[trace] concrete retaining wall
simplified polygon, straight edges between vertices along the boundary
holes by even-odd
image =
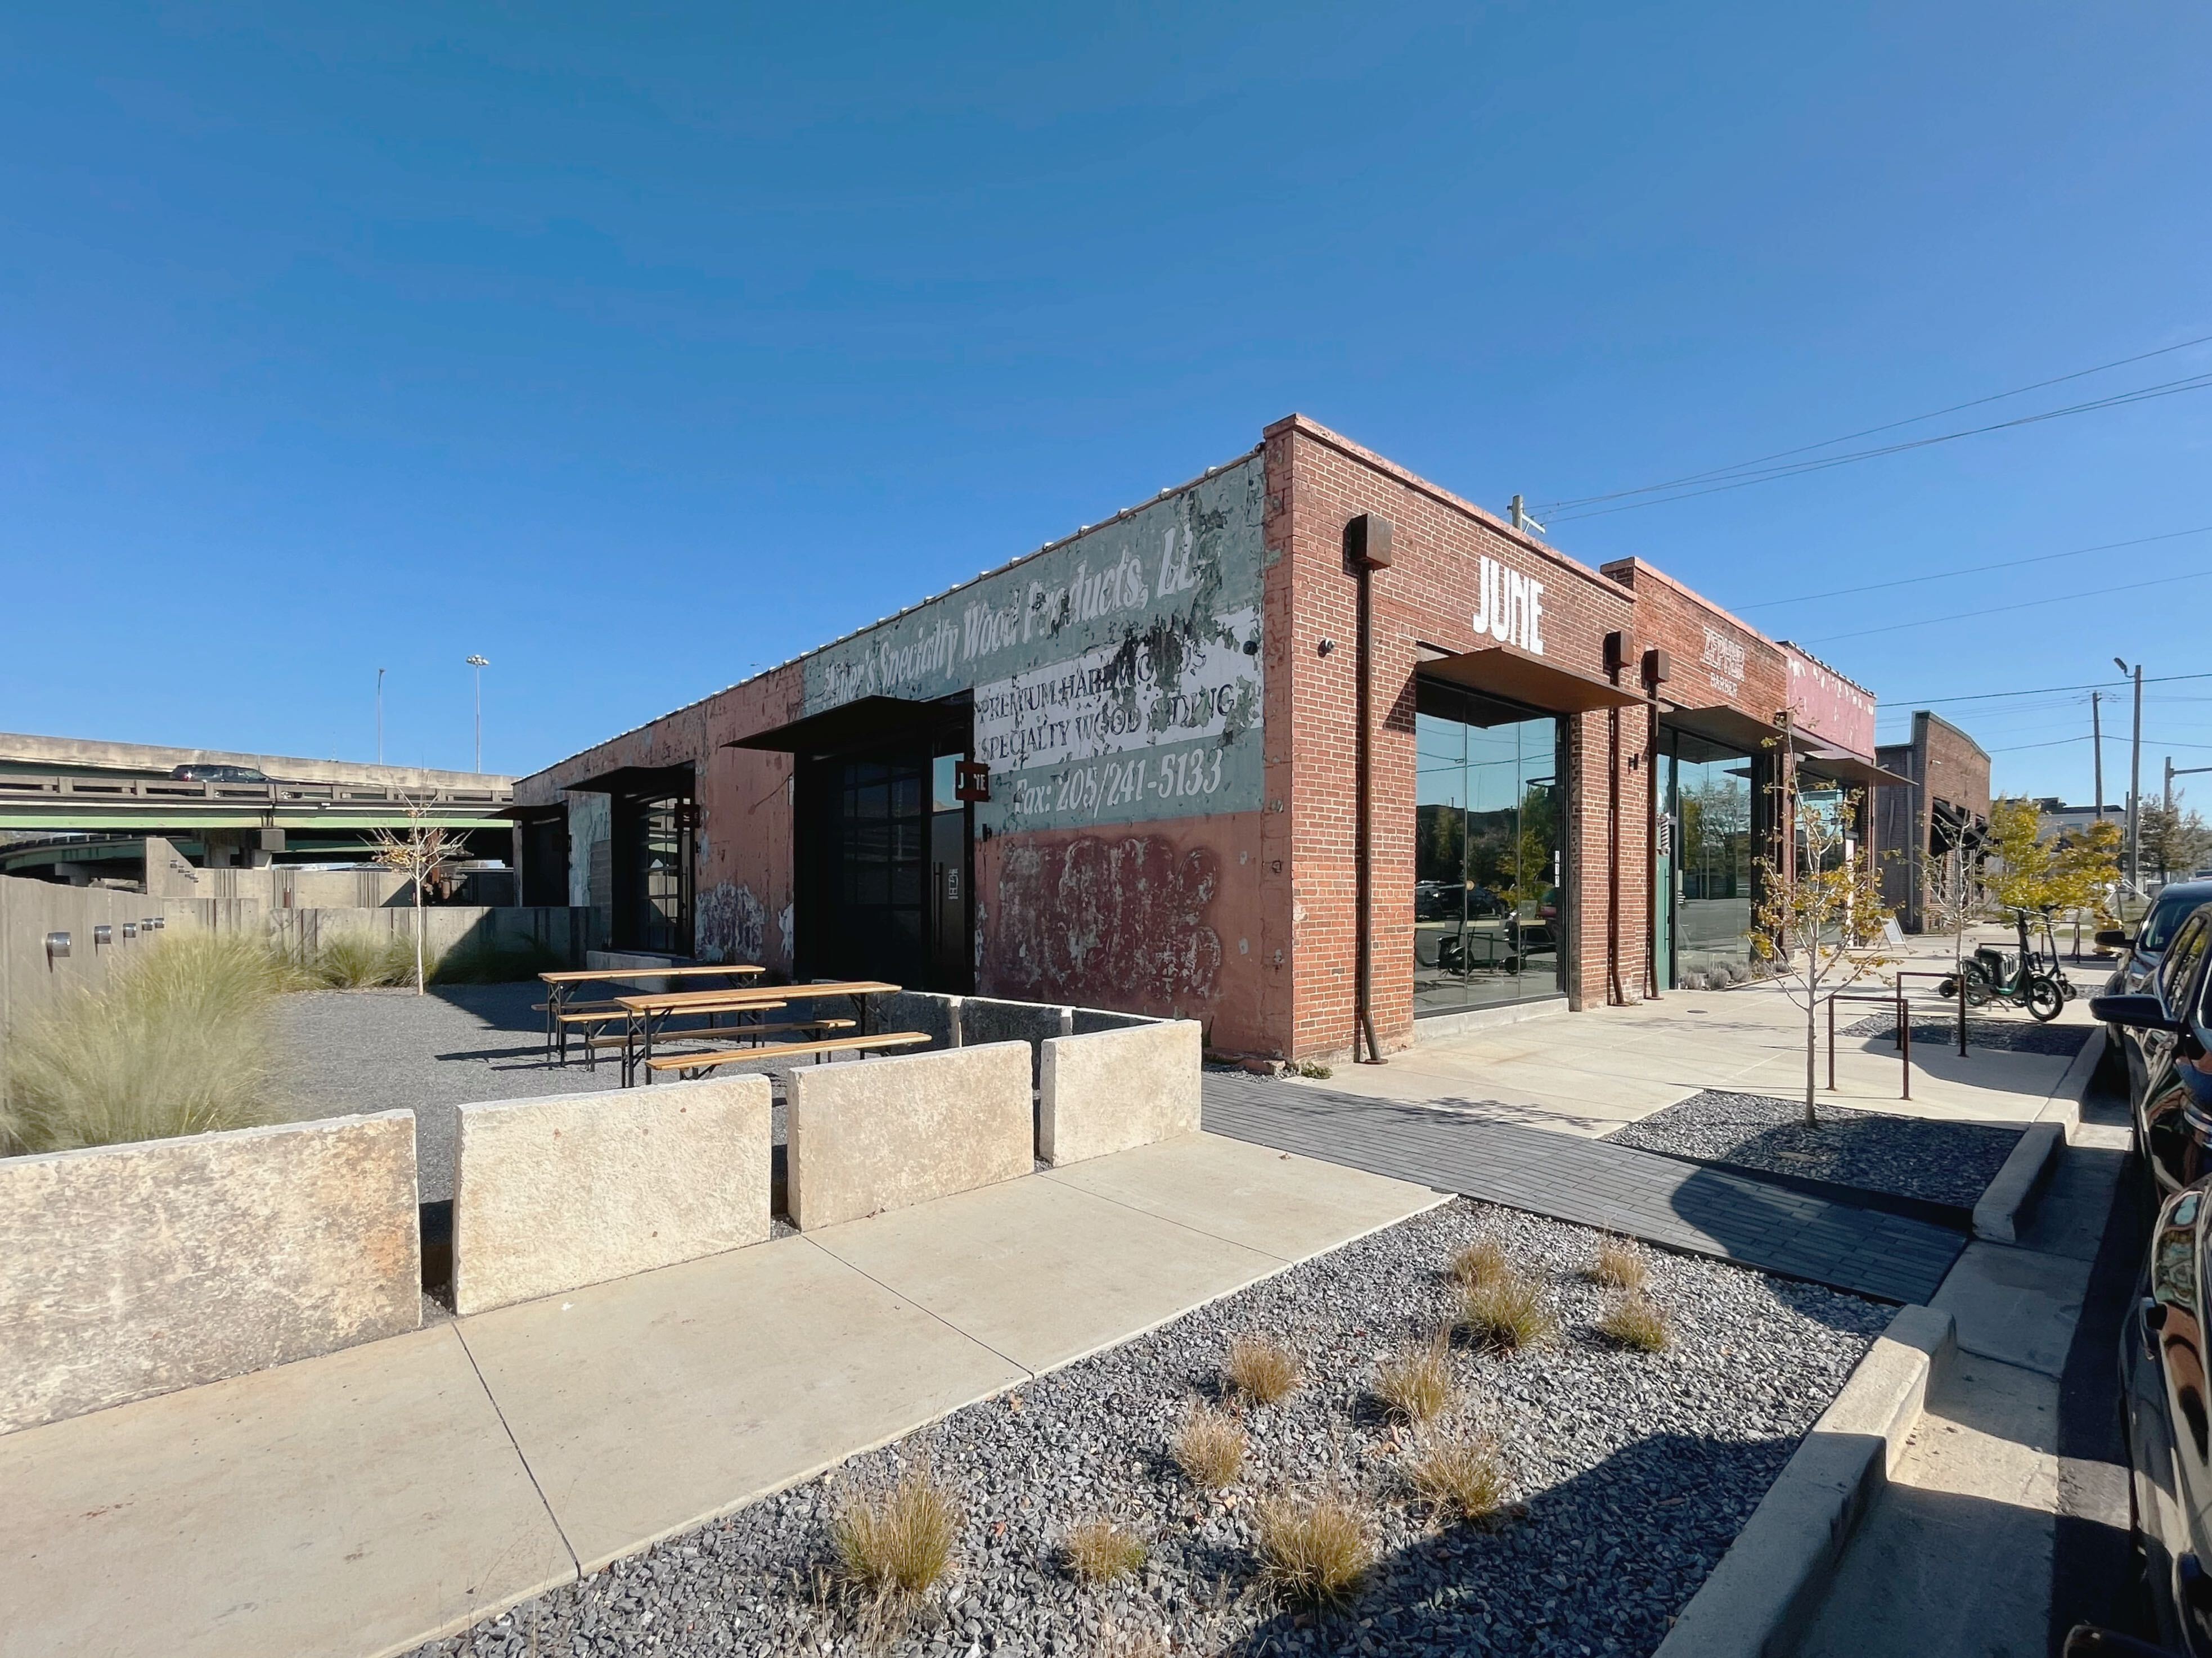
[[[243,901],[155,898],[139,893],[99,887],[74,887],[25,878],[0,876],[0,1054],[3,1056],[7,1031],[67,991],[102,989],[113,969],[151,947],[150,939],[124,938],[124,924],[137,926],[147,917],[161,917],[171,931],[192,926],[257,929],[261,924],[260,907]],[[70,955],[49,960],[46,937],[56,932],[70,934]],[[110,943],[97,944],[94,928],[110,927]]]
[[[1037,1156],[1055,1167],[1200,1130],[1202,1029],[1196,1021],[1175,1021],[1051,1039],[1042,1043],[1042,1077],[1037,1121]]]
[[[1029,1174],[1035,1167],[1030,1053],[1024,1043],[1000,1042],[908,1056],[794,1068],[789,1078],[787,1162],[790,1214],[804,1231]]]
[[[420,1262],[413,1114],[393,1112],[0,1160],[0,1434],[281,1363],[419,1327]]]
[[[455,1147],[453,1230],[455,1311],[470,1314],[760,1242],[769,1236],[772,1085],[765,1076],[748,1076],[653,1088],[461,1105]]]
[[[563,907],[500,908],[456,906],[428,906],[421,911],[427,950],[434,957],[459,950],[540,951],[549,958],[573,967],[583,965],[583,944],[590,913]],[[326,943],[343,934],[396,937],[412,941],[416,912],[409,906],[303,908],[268,912],[270,937],[290,955],[310,960]]]

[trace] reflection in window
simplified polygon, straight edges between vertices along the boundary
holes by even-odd
[[[1560,803],[1557,720],[1443,686],[1423,683],[1419,693],[1416,723],[1415,932],[1414,1001],[1417,1017],[1555,993],[1559,986],[1559,938],[1565,925],[1559,889]]]
[[[1688,733],[1662,732],[1661,785],[1664,810],[1674,829],[1662,858],[1662,880],[1673,900],[1658,919],[1668,935],[1658,940],[1664,984],[1691,988],[1724,985],[1749,976],[1753,820],[1751,759]]]

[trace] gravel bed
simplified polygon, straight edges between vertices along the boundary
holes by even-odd
[[[2019,1139],[2020,1129],[1907,1117],[1820,1103],[1819,1129],[1806,1129],[1802,1101],[1707,1090],[1610,1134],[1611,1143],[1761,1171],[1802,1176],[1864,1190],[1970,1209],[2002,1166]]]
[[[293,1120],[407,1108],[416,1113],[418,1172],[424,1202],[451,1199],[455,1107],[465,1102],[613,1090],[620,1085],[619,1060],[603,1052],[596,1069],[550,1063],[543,1056],[544,1015],[530,1008],[544,999],[541,985],[525,983],[434,987],[419,997],[410,989],[327,990],[291,993],[278,999],[272,1020],[283,1114]],[[765,1064],[727,1066],[715,1074],[725,1077],[769,1068]],[[782,1141],[783,1113],[780,1087],[774,1134]]]
[[[1852,1297],[1709,1261],[1648,1251],[1651,1296],[1674,1320],[1675,1344],[1656,1356],[1619,1351],[1591,1327],[1608,1297],[1581,1278],[1598,1241],[1589,1230],[1457,1199],[850,1461],[827,1475],[530,1601],[461,1637],[420,1649],[429,1655],[876,1652],[891,1655],[1433,1654],[1649,1654],[1729,1545],[1891,1311]],[[1458,1346],[1451,1357],[1471,1424],[1502,1445],[1516,1505],[1493,1527],[1437,1527],[1404,1489],[1405,1443],[1364,1394],[1379,1359],[1437,1327],[1453,1299],[1441,1269],[1459,1245],[1486,1234],[1540,1280],[1563,1332],[1554,1342],[1511,1358]],[[887,1620],[839,1588],[829,1528],[842,1503],[919,1463],[955,1491],[964,1509],[957,1565],[945,1583]],[[1359,1502],[1381,1559],[1350,1611],[1318,1619],[1282,1605],[1258,1583],[1250,1515],[1263,1496],[1335,1489]],[[1244,1480],[1218,1498],[1197,1493],[1170,1465],[1165,1448],[1193,1402],[1216,1395],[1219,1357],[1242,1332],[1277,1336],[1302,1355],[1305,1380],[1285,1402],[1246,1412],[1251,1453]],[[1097,1515],[1121,1521],[1150,1541],[1146,1565],[1116,1585],[1080,1588],[1062,1570],[1056,1549],[1072,1524]]]
[[[1968,1013],[1967,1023],[1968,1046],[2068,1058],[2078,1054],[2092,1035],[2094,1027],[2037,1023],[2024,1018],[2019,1023]],[[1948,1017],[1932,1018],[1917,1014],[1911,1022],[1913,1044],[1956,1045],[1957,1023],[1955,1013]],[[1896,1021],[1893,1012],[1879,1012],[1838,1029],[1838,1036],[1891,1038],[1895,1035]]]

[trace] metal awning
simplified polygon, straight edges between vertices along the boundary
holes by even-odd
[[[1802,752],[1801,765],[1843,782],[1867,788],[1910,786],[1911,779],[1885,769],[1872,762],[1840,748],[1826,745]]]
[[[923,735],[966,714],[964,706],[959,702],[917,701],[878,695],[864,696],[750,736],[724,743],[721,747],[792,753],[828,751],[875,741]]]
[[[1676,708],[1664,714],[1664,723],[1741,753],[1756,756],[1778,741],[1781,733],[1777,725],[1762,721],[1727,704],[1697,708]]]
[[[563,793],[577,792],[638,797],[653,797],[690,793],[696,779],[693,764],[686,762],[663,767],[623,766],[564,785]]]
[[[1449,653],[1426,645],[1420,647],[1427,654],[1415,665],[1419,675],[1515,701],[1541,711],[1566,715],[1601,708],[1641,707],[1645,700],[1641,694],[1617,687],[1602,678],[1553,663],[1516,647],[1502,643],[1466,653]]]

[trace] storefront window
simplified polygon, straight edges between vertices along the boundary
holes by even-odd
[[[1558,720],[1446,687],[1424,684],[1417,705],[1414,1011],[1419,1017],[1553,994],[1560,984],[1559,938],[1565,926],[1559,882],[1560,808]]]
[[[1672,962],[1668,984],[1691,987],[1739,981],[1749,975],[1753,881],[1753,802],[1751,758],[1686,732],[1669,732],[1662,741],[1661,786],[1673,831],[1663,862],[1674,902],[1662,908],[1662,925],[1670,923],[1671,938],[1660,940],[1662,965]]]

